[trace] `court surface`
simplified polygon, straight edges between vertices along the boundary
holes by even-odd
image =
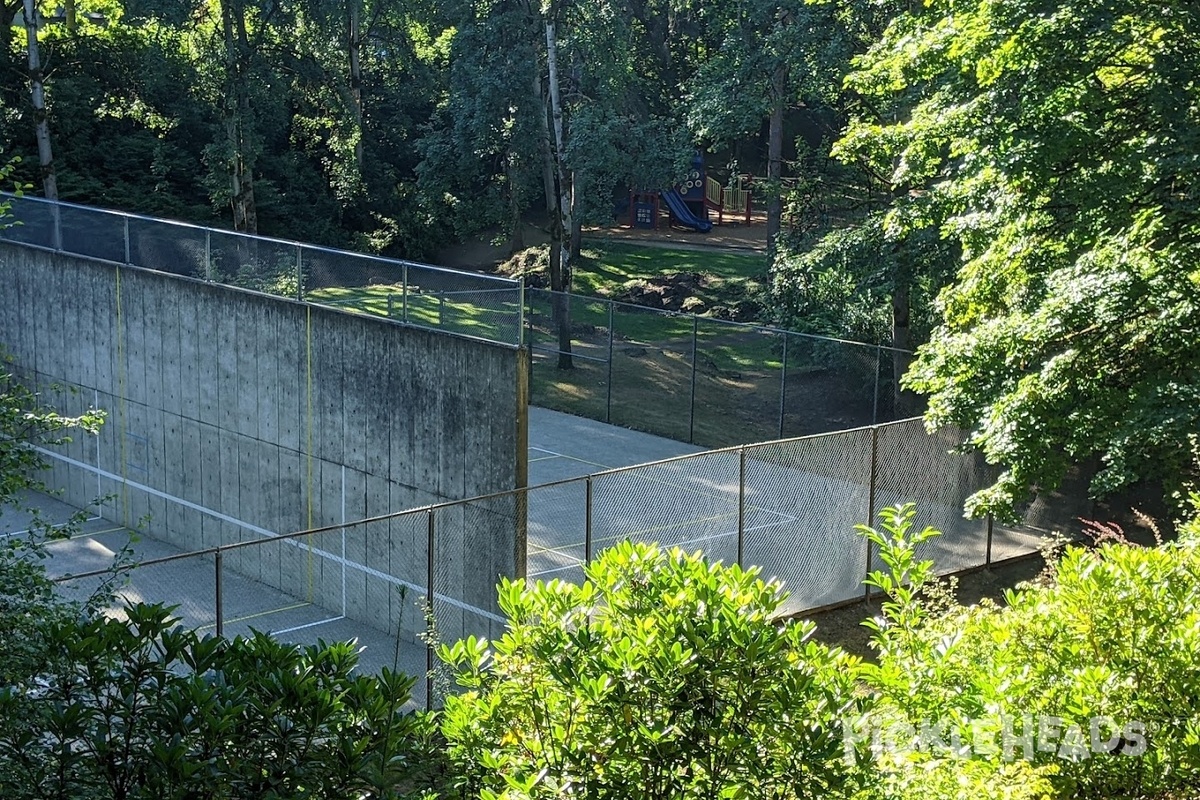
[[[368,626],[241,575],[227,564],[222,571],[222,600],[225,636],[249,635],[254,630],[269,632],[280,639],[301,645],[356,639],[363,648],[359,667],[365,672],[377,672],[384,667],[396,668],[413,675],[425,674],[426,658],[424,645]],[[216,633],[216,592],[215,565],[211,556],[198,556],[132,569],[111,585],[112,597],[105,612],[121,618],[125,602],[159,603],[175,607],[173,613],[183,625],[202,633]],[[109,568],[120,552],[138,562],[180,555],[184,551],[154,537],[154,521],[149,521],[144,530],[136,533],[96,517],[84,523],[73,539],[50,542],[47,570],[55,578]],[[77,510],[50,496],[26,494],[23,504],[37,507],[44,521],[57,526],[66,521]],[[84,602],[102,587],[100,577],[59,583],[60,591],[67,597]],[[28,515],[6,510],[0,512],[0,531],[22,536],[29,527]],[[415,687],[414,705],[424,705],[424,682]]]
[[[564,479],[578,477],[608,469],[639,464],[702,451],[704,448],[543,408],[529,407],[529,485],[534,486]]]
[[[763,577],[782,580],[790,594],[784,610],[794,613],[861,597],[867,570],[883,567],[876,557],[869,566],[867,542],[856,530],[873,502],[875,510],[910,500],[917,501],[916,530],[928,525],[945,533],[921,546],[920,556],[933,559],[941,573],[983,565],[987,543],[987,522],[963,520],[962,509],[934,485],[927,486],[928,497],[871,496],[866,473],[859,482],[813,471],[814,461],[782,455],[773,459],[762,447],[747,451],[744,468],[736,451],[712,451],[543,409],[531,409],[527,577],[533,580],[583,580],[583,565],[606,547],[626,539],[703,551],[708,560],[737,563],[740,524],[743,562],[761,567]],[[992,558],[998,560],[1037,550],[1040,536],[997,526],[993,532]],[[539,484],[592,474],[591,487],[583,480],[539,488]],[[840,455],[826,455],[826,466],[837,466]],[[610,470],[637,464],[633,470]],[[746,493],[739,497],[743,477]]]

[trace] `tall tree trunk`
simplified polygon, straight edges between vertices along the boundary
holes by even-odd
[[[75,0],[65,0],[65,23],[67,31],[70,35],[74,35],[78,32],[77,9]]]
[[[350,86],[357,137],[355,142],[354,155],[357,168],[361,176],[364,162],[362,139],[363,135],[363,112],[361,83],[362,83],[360,56],[361,36],[361,0],[347,0],[349,8],[348,31],[348,44]]]
[[[251,113],[247,80],[249,46],[245,26],[244,9],[238,0],[221,0],[222,28],[225,47],[226,91],[224,103],[225,122],[229,159],[228,165],[234,230],[257,234],[257,215],[254,194],[253,155],[246,131]]]
[[[552,217],[557,206],[557,199],[555,187],[553,146],[549,120],[550,118],[548,98],[540,76],[534,76],[535,92],[544,111],[541,115],[544,142],[543,151],[543,179],[547,214]]]
[[[767,218],[767,239],[768,259],[773,261],[777,250],[782,218],[782,162],[783,124],[786,101],[787,67],[786,63],[781,63],[775,68],[772,78],[772,105],[769,123],[769,134],[767,176],[768,181]]]
[[[553,151],[556,205],[551,232],[550,278],[552,291],[558,292],[555,305],[559,344],[558,368],[564,370],[573,369],[571,350],[570,291],[571,283],[570,236],[572,221],[569,184],[564,165],[565,140],[558,68],[556,24],[552,15],[545,20],[549,90],[553,135]]]
[[[43,79],[38,42],[37,12],[33,0],[24,0],[24,14],[28,45],[28,61],[31,86],[31,94],[39,157],[40,170],[45,198],[52,200],[58,200],[55,168],[53,158],[43,84]]]
[[[571,187],[570,191],[571,203],[570,255],[572,259],[581,258],[582,234],[582,215],[580,207],[580,199],[577,187],[577,176],[573,170],[571,174]]]
[[[509,209],[509,237],[508,252],[511,257],[525,248],[524,230],[519,190],[517,184],[519,178],[516,161],[517,157],[516,152],[512,149],[506,154],[505,163]]]

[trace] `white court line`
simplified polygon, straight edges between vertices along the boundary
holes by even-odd
[[[11,536],[23,536],[26,534],[34,533],[34,529],[30,528],[23,530],[14,530],[6,534],[0,534],[0,539],[7,539]],[[50,526],[50,530],[55,530],[61,528],[65,528],[72,522],[57,522]],[[79,524],[82,525],[97,521],[97,519],[103,519],[103,517],[97,516],[84,519],[80,519]],[[103,530],[99,532],[105,534],[112,533],[112,531]],[[94,536],[97,534],[80,534],[80,536]]]
[[[277,636],[317,626],[338,621],[345,619],[344,614],[334,617],[279,630],[272,630],[271,634]]]
[[[670,524],[647,528],[624,535],[604,537],[597,541],[609,541],[623,539],[631,539],[636,536],[640,537],[645,534],[654,534],[702,523],[728,518],[736,517],[736,512],[732,511],[703,517],[695,517]],[[584,547],[584,541],[577,541],[555,546],[545,546],[538,544],[539,536],[530,536],[529,546],[540,552],[556,552]],[[756,530],[766,527],[788,523],[799,522],[799,518],[774,510],[753,506],[749,510],[775,515],[781,518],[778,522],[755,526],[743,530]]]
[[[34,447],[45,455],[98,474],[128,486],[176,503],[206,515],[259,534],[264,538],[272,539],[279,538],[280,534],[265,529],[128,479],[43,448]],[[288,545],[308,550],[332,561],[396,585],[404,586],[418,592],[426,593],[430,587],[419,586],[358,563],[345,559],[292,538],[283,540]],[[434,592],[433,599],[497,622],[507,622],[505,618],[451,597]]]
[[[536,451],[547,454],[546,456],[535,459],[530,459],[531,463],[533,461],[549,460],[553,458],[561,458],[574,461],[605,470],[612,469],[611,466],[591,461],[544,448],[535,446],[529,446],[529,450]]]

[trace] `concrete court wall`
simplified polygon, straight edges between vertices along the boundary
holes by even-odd
[[[101,434],[62,446],[47,480],[76,506],[113,494],[102,514],[124,525],[144,522],[147,531],[185,549],[196,549],[370,517],[428,504],[525,486],[527,471],[527,392],[522,350],[179,277],[0,242],[0,345],[14,358],[17,371],[46,391],[45,401],[69,414],[93,406],[109,413]],[[335,612],[394,630],[400,617],[409,631],[422,627],[413,603],[427,584],[425,519],[362,526],[311,540],[319,555],[279,543],[231,551],[225,565]],[[509,500],[489,503],[486,514],[439,514],[435,590],[448,600],[442,631],[447,638],[490,618],[462,611],[472,607],[494,614],[496,578],[517,574],[525,559],[523,507]],[[406,603],[396,600],[401,585],[409,587]]]

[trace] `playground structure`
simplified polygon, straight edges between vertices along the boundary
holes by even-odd
[[[752,176],[738,174],[735,178],[735,184],[731,186],[724,186],[718,181],[710,177],[706,177],[705,186],[705,207],[716,211],[718,216],[718,224],[723,224],[726,212],[750,225],[753,206],[751,191],[746,187],[752,180]]]
[[[703,233],[711,232],[713,225],[708,212],[717,212],[717,224],[724,224],[726,215],[750,225],[752,214],[752,195],[748,187],[754,178],[747,175],[735,175],[730,186],[725,186],[707,174],[702,155],[698,153],[693,159],[692,168],[686,180],[675,188],[656,191],[631,191],[629,205],[629,223],[631,227],[657,229],[664,203],[667,207],[671,224]]]

